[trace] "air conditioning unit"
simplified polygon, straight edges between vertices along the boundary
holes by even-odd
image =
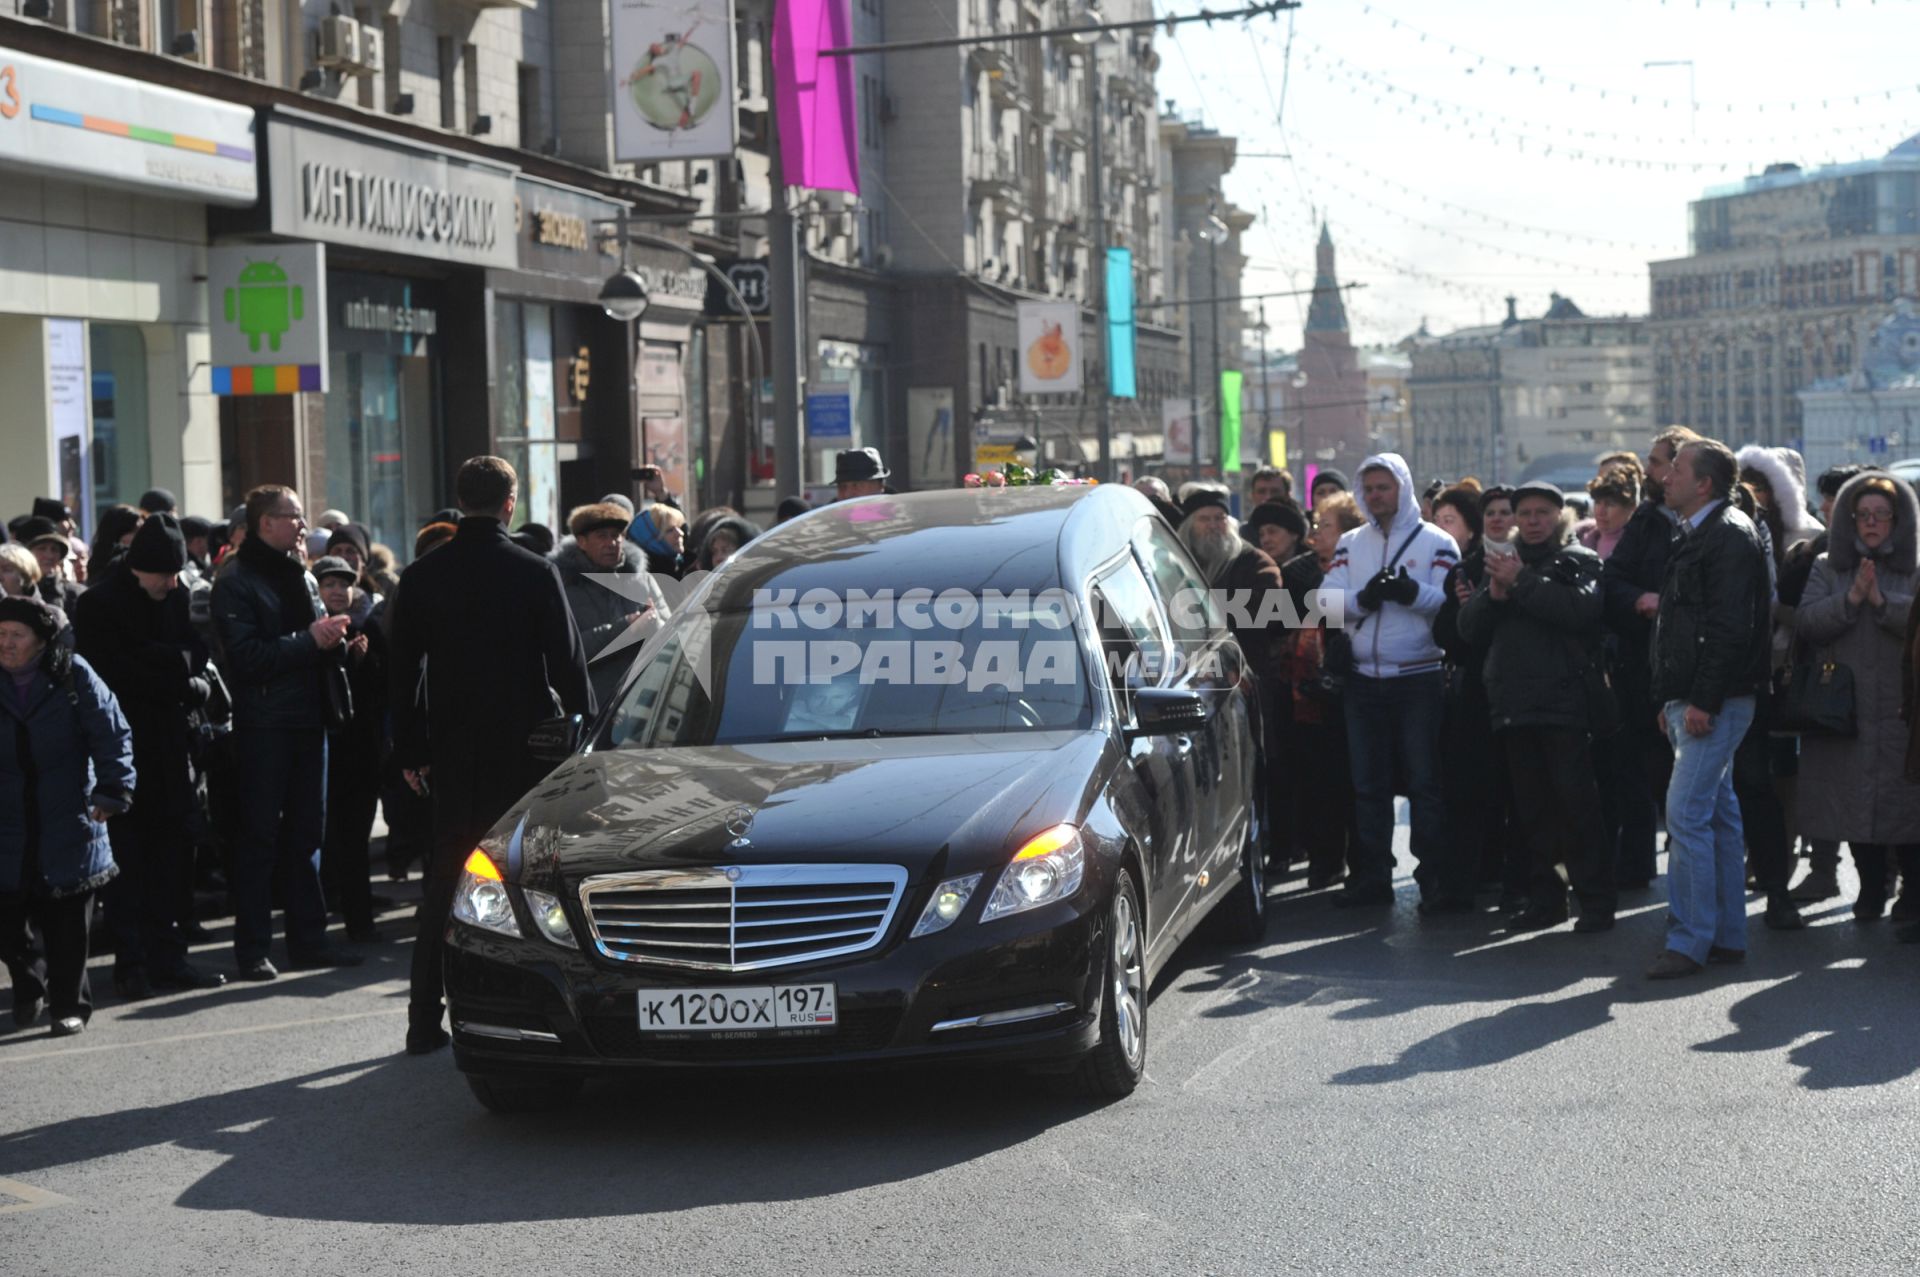
[[[361,55],[361,26],[352,18],[336,15],[329,15],[321,20],[318,35],[318,53],[317,62],[319,66],[347,69],[357,65]]]
[[[371,76],[381,74],[384,68],[384,36],[380,30],[370,25],[360,27],[360,47],[356,70],[361,74]]]

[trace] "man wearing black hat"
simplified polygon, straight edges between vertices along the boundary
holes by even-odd
[[[139,509],[149,515],[160,513],[177,514],[177,502],[171,490],[156,487],[147,491],[140,496],[137,503]]]
[[[115,694],[131,729],[139,800],[127,816],[108,823],[114,857],[122,873],[106,890],[107,917],[115,938],[114,984],[128,999],[148,996],[154,988],[209,988],[224,984],[225,978],[190,966],[183,929],[192,922],[191,847],[188,834],[195,799],[189,759],[188,715],[207,701],[207,651],[190,622],[188,590],[179,577],[189,560],[179,524],[172,514],[158,513],[144,521],[127,550],[103,578],[79,598],[73,620],[77,650]]]
[[[885,482],[891,475],[877,450],[872,446],[838,451],[835,462],[836,501],[857,497],[884,493],[888,490]]]
[[[179,527],[185,542],[189,568],[204,578],[210,570],[211,547],[209,543],[214,527],[207,519],[196,516],[186,516],[179,519]]]
[[[1574,931],[1606,931],[1614,926],[1615,888],[1592,758],[1592,738],[1616,730],[1612,702],[1598,678],[1602,562],[1593,551],[1573,541],[1561,491],[1549,482],[1533,481],[1513,490],[1518,553],[1487,556],[1484,582],[1459,609],[1458,628],[1466,643],[1485,652],[1484,677],[1494,730],[1502,739],[1519,827],[1532,858],[1527,907],[1507,921],[1511,932],[1539,930],[1562,924],[1569,915],[1562,864],[1581,910]]]
[[[1327,496],[1349,491],[1349,483],[1346,475],[1337,469],[1325,468],[1316,473],[1311,485],[1309,493],[1311,506],[1318,507]]]
[[[85,591],[68,573],[67,564],[72,552],[71,535],[44,515],[35,515],[19,523],[14,530],[16,538],[33,553],[41,566],[40,595],[43,601],[72,617],[76,599]]]
[[[33,502],[30,513],[31,517],[45,519],[70,539],[77,533],[77,523],[70,509],[62,500],[54,498],[36,497]]]

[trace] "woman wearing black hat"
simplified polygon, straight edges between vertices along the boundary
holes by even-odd
[[[55,640],[65,623],[58,613],[33,598],[0,599],[0,954],[12,977],[14,1023],[23,1027],[35,1021],[44,1002],[51,1008],[55,1036],[81,1033],[92,1011],[86,968],[93,895],[115,872],[105,821],[129,808],[135,776],[130,731],[111,692],[87,664]],[[28,939],[29,922],[38,929],[45,948],[40,953]]]

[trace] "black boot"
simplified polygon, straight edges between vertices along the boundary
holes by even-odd
[[[1887,852],[1884,846],[1865,846],[1854,844],[1851,848],[1860,880],[1860,892],[1852,909],[1856,921],[1877,921],[1884,915],[1887,901]]]

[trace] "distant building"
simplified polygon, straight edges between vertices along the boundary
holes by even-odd
[[[1735,185],[1716,188],[1691,205],[1691,256],[1652,263],[1651,334],[1654,358],[1656,421],[1687,426],[1736,445],[1748,442],[1797,445],[1803,436],[1801,387],[1846,374],[1867,335],[1896,297],[1920,295],[1920,136],[1875,159],[1808,170],[1780,163]]]
[[[1475,327],[1410,343],[1408,385],[1414,450],[1411,460],[1417,477],[1455,479],[1469,475],[1506,484],[1539,478],[1565,485],[1590,479],[1596,457],[1619,448],[1640,448],[1651,431],[1652,377],[1645,320],[1637,317],[1589,317],[1569,298],[1553,293],[1548,310],[1538,318],[1519,318],[1516,299],[1508,298],[1509,314],[1501,324]]]
[[[1336,268],[1334,243],[1329,228],[1323,223],[1316,251],[1316,274],[1299,356],[1300,385],[1297,392],[1297,411],[1293,423],[1296,451],[1304,463],[1337,467],[1350,473],[1370,451],[1368,373],[1360,367],[1359,353],[1353,344]]]
[[[1817,382],[1797,394],[1804,413],[1805,444],[1803,449],[1809,475],[1845,462],[1884,463],[1920,455],[1920,315],[1911,299],[1897,299],[1890,315],[1885,315],[1867,342],[1858,366],[1846,375]]]

